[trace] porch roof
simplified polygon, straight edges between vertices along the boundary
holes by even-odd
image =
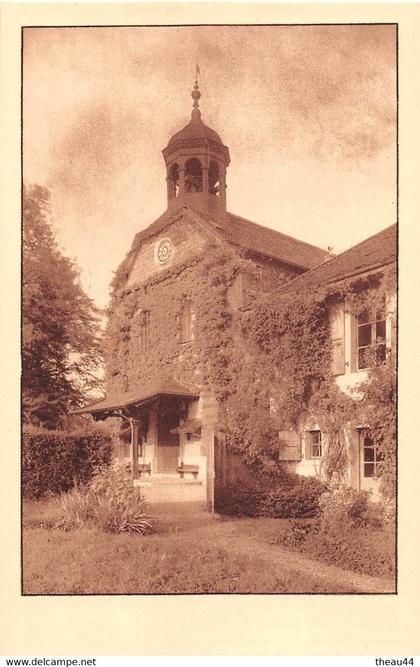
[[[121,393],[105,397],[101,400],[87,405],[82,408],[72,411],[73,414],[99,413],[110,412],[127,407],[132,406],[142,405],[159,396],[176,396],[184,398],[198,398],[200,393],[196,390],[192,390],[184,386],[177,381],[171,378],[167,378],[152,383],[146,384],[128,393]]]

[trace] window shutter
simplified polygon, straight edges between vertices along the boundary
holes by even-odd
[[[299,461],[301,458],[301,446],[299,433],[292,431],[279,431],[279,460],[284,461]]]
[[[330,315],[332,342],[332,353],[333,375],[341,375],[345,373],[344,342],[344,309],[343,304],[337,304],[331,308]]]
[[[357,316],[353,313],[351,313],[351,357],[350,362],[351,372],[355,372],[358,370],[357,351],[357,342],[358,344],[357,337]]]
[[[332,346],[333,368],[333,375],[341,375],[345,373],[344,347],[344,339],[333,341]]]

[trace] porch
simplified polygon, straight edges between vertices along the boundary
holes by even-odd
[[[121,425],[117,457],[119,465],[130,471],[135,486],[141,487],[146,499],[152,502],[198,502],[208,500],[208,452],[213,446],[213,429],[206,426],[202,427],[203,406],[207,402],[197,392],[183,386],[173,379],[168,379],[146,386],[137,392],[102,400],[75,412],[79,414],[90,413],[96,421],[116,416],[121,419]]]

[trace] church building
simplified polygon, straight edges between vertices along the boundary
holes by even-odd
[[[187,125],[173,135],[163,151],[167,189],[166,209],[160,217],[137,234],[113,281],[106,341],[106,397],[77,411],[90,414],[96,419],[121,418],[121,436],[120,459],[131,468],[135,484],[143,487],[146,498],[153,500],[203,500],[212,508],[218,473],[217,459],[220,407],[208,366],[216,352],[220,373],[223,369],[223,357],[217,349],[218,339],[236,311],[331,259],[326,251],[233,214],[227,210],[227,191],[230,154],[218,133],[203,122],[199,105],[201,93],[195,81],[191,118]],[[225,270],[226,262],[233,268],[228,277]]]

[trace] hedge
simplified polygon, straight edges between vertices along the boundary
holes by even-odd
[[[24,497],[32,499],[38,499],[48,493],[59,493],[70,489],[77,484],[82,484],[88,481],[96,469],[110,463],[112,455],[112,447],[111,438],[101,427],[91,427],[87,430],[79,430],[71,432],[47,430],[35,427],[28,426],[23,429],[22,442],[22,492]]]
[[[221,514],[245,516],[262,516],[276,518],[308,518],[317,516],[319,512],[319,499],[327,488],[319,479],[312,477],[305,477],[291,473],[284,475],[282,482],[268,480],[256,482],[255,484],[233,483],[219,491],[216,495],[215,509]]]

